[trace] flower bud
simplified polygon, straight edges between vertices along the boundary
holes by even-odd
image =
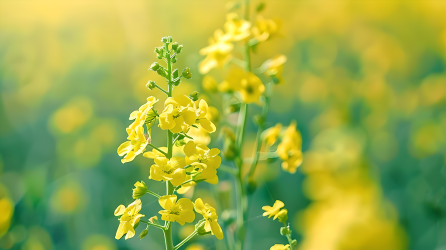
[[[260,126],[264,124],[265,122],[265,120],[263,116],[259,115],[255,115],[253,118],[254,123]]]
[[[161,68],[161,67],[158,62],[153,62],[155,63],[152,63],[149,69],[153,71],[156,71]]]
[[[192,73],[190,72],[190,68],[186,67],[188,68],[183,69],[182,76],[187,79],[191,79]]]
[[[149,221],[154,224],[159,225],[157,216],[152,216],[154,217],[149,218]]]
[[[151,90],[153,90],[156,86],[155,87],[155,82],[153,81],[149,81],[146,85],[147,88]]]
[[[164,43],[172,43],[172,39],[171,36],[166,36],[168,37],[164,37],[160,40]]]
[[[176,50],[177,55],[178,54],[181,53],[182,49],[183,49],[183,45],[179,45],[177,49]]]
[[[284,209],[280,210],[278,214],[277,213],[278,218],[281,223],[286,223],[288,218],[287,213],[287,209]]]
[[[174,63],[176,63],[177,59],[175,55],[172,59],[171,57],[171,62]]]
[[[206,224],[204,219],[200,220],[195,226],[195,230],[197,231],[198,235],[205,235],[209,233],[210,232],[207,232],[205,228],[205,224]]]
[[[175,142],[175,146],[180,147],[186,145],[186,141],[183,139],[177,139]]]
[[[142,239],[147,236],[148,232],[149,225],[147,225],[146,229],[145,229],[140,233],[139,238]]]
[[[155,47],[155,53],[158,54],[163,54],[164,48],[165,47]]]
[[[172,43],[171,47],[172,45],[171,49],[172,47],[172,50],[176,51],[178,48],[179,45],[177,42],[173,43]]]
[[[194,101],[197,101],[198,99],[198,93],[199,92],[195,91],[189,95],[189,98]]]
[[[280,230],[280,234],[284,236],[285,236],[291,233],[290,229],[287,227],[281,227]]]
[[[297,240],[295,239],[294,238],[291,242],[291,246],[296,246],[297,244]]]
[[[143,181],[139,182],[139,181],[134,184],[135,188],[133,190],[133,199],[138,199],[146,194],[148,189],[147,188],[146,184]]]

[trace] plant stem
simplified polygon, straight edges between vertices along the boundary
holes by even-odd
[[[149,143],[148,146],[149,146],[158,151],[167,157],[167,153],[155,146]]]
[[[164,234],[166,250],[174,250],[173,242],[172,237],[172,227],[166,221],[165,226]],[[168,93],[167,92],[168,97],[172,97],[172,89],[173,89],[171,77],[172,69],[171,59],[170,56],[167,56],[167,64],[168,68],[167,71]],[[167,129],[167,133],[168,151],[166,156],[168,159],[172,158],[173,142],[173,135],[171,131]],[[168,181],[166,181],[166,194],[168,195],[172,195],[174,191],[174,188],[172,184]],[[168,47],[168,43],[166,43],[165,46],[166,52],[167,50],[168,55],[170,55]]]
[[[161,196],[153,192],[154,191],[147,190],[147,194],[148,193],[158,198],[162,197]]]
[[[163,230],[165,230],[165,227],[146,221],[142,220],[139,221],[142,222],[151,226],[153,226]]]
[[[174,248],[175,250],[182,246],[184,244],[191,239],[196,235],[199,233],[196,231],[195,231],[187,237],[181,242],[176,246]]]

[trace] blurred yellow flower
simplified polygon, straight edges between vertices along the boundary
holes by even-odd
[[[57,130],[63,133],[68,133],[72,132],[81,127],[90,119],[93,113],[93,107],[92,103],[89,98],[81,97],[75,97],[64,106],[55,112],[52,117],[52,122]]]
[[[188,135],[193,138],[195,143],[207,145],[211,142],[211,137],[209,136],[209,132],[208,132],[204,129],[202,127],[194,128],[196,127],[191,127],[187,134]]]
[[[277,218],[279,213],[281,209],[282,208],[284,207],[284,203],[282,201],[278,200],[277,199],[273,205],[273,207],[269,206],[264,206],[263,205],[262,210],[266,211],[263,214],[263,216],[268,216],[268,218],[274,216],[274,220]]]
[[[288,250],[290,249],[290,245],[289,244],[285,245],[281,244],[276,244],[269,249],[271,250]]]
[[[198,116],[196,119],[197,123],[204,129],[208,132],[210,133],[215,132],[216,128],[214,124],[208,119],[209,114],[208,116],[209,107],[206,101],[202,99],[196,102],[198,102],[198,108],[196,111],[196,112]]]
[[[142,207],[141,199],[137,199],[126,208],[124,205],[119,205],[114,212],[115,216],[120,216],[120,223],[118,229],[116,233],[115,238],[119,240],[125,233],[126,235],[125,240],[134,237],[135,233],[134,226],[139,222],[140,218],[146,216],[138,213]]]
[[[14,212],[14,205],[8,198],[4,197],[0,199],[0,237],[2,236],[8,231],[10,224],[11,219]]]
[[[137,130],[138,127],[143,127],[144,124],[148,124],[147,125],[148,130],[152,127],[155,121],[156,116],[153,110],[152,111],[153,106],[159,101],[154,97],[152,96],[147,98],[147,103],[141,106],[138,110],[134,111],[130,114],[129,120],[134,120],[134,122],[126,129],[128,134],[130,135],[132,130]]]
[[[201,198],[197,198],[195,202],[194,207],[196,212],[201,214],[204,218],[206,222],[204,228],[208,233],[210,230],[211,234],[216,236],[219,240],[223,239],[223,233],[221,228],[217,221],[218,220],[218,216],[216,212],[215,208],[214,208],[208,204],[204,204]]]
[[[187,170],[183,169],[186,165],[185,159],[182,157],[173,157],[170,159],[163,157],[154,158],[155,164],[151,166],[150,170],[150,174],[149,178],[158,181],[169,181],[175,186],[181,185],[185,181],[186,177],[186,171]]]
[[[252,29],[252,33],[254,37],[258,42],[262,42],[265,41],[270,38],[277,33],[280,27],[279,23],[278,21],[274,21],[270,19],[266,19],[259,15],[256,18],[256,20],[255,24]]]
[[[119,156],[124,156],[124,158],[120,160],[123,163],[130,162],[138,155],[145,151],[145,149],[148,143],[146,136],[144,134],[144,128],[141,126],[136,128],[136,130],[132,130],[130,134],[127,139],[130,141],[128,141],[123,143],[119,146],[117,151]]]
[[[209,75],[205,75],[207,76],[204,76],[202,83],[203,88],[207,91],[211,93],[216,93],[218,90],[218,84],[215,79],[215,78]]]
[[[224,82],[219,85],[219,90],[223,92],[236,91],[240,92],[241,96],[243,102],[248,103],[257,102],[261,94],[265,91],[265,87],[260,79],[256,75],[251,72],[246,72],[238,68],[233,68],[229,73],[226,78]]]
[[[243,19],[239,18],[238,14],[234,13],[228,13],[227,16],[227,20],[225,24],[224,23],[224,28],[226,32],[225,36],[227,36],[230,41],[240,41],[245,39],[249,37],[250,35],[250,30],[251,24],[250,22]]]
[[[184,147],[184,152],[186,155],[186,165],[193,165],[192,173],[198,173],[199,179],[205,179],[205,181],[214,184],[218,183],[218,178],[216,169],[220,167],[221,161],[221,157],[219,156],[220,150],[216,148],[210,149],[204,144],[197,144],[193,141],[189,141]]]
[[[262,136],[267,145],[269,146],[273,145],[276,141],[281,132],[282,126],[279,122],[278,124],[277,124],[273,127],[266,129],[262,134]]]
[[[159,125],[161,129],[165,130],[169,130],[174,133],[178,133],[182,132],[187,133],[188,129],[194,124],[197,118],[196,110],[194,103],[190,98],[185,95],[181,95],[174,98],[170,96],[165,102],[165,107],[164,111],[160,114],[159,119]]]
[[[276,83],[283,83],[282,73],[283,69],[283,66],[287,60],[287,57],[284,55],[279,55],[275,57],[264,62],[261,67],[262,70],[265,74],[267,76],[273,77],[273,81]]]
[[[231,60],[232,56],[230,53],[233,48],[233,44],[228,41],[227,36],[226,38],[221,30],[216,30],[214,33],[214,38],[210,40],[210,45],[200,50],[200,55],[206,55],[206,58],[200,62],[199,67],[199,71],[201,74],[205,74],[215,67],[222,68],[225,64]]]
[[[175,222],[175,221],[184,226],[185,222],[190,223],[195,220],[195,214],[193,211],[194,205],[190,199],[184,198],[177,200],[177,195],[166,195],[159,198],[159,204],[164,210],[158,211],[162,215],[161,219],[165,221]]]
[[[296,123],[297,122],[293,121],[286,130],[284,134],[282,142],[278,146],[277,153],[282,160],[283,160],[282,165],[282,169],[291,173],[295,173],[298,166],[300,166],[303,160],[303,157],[301,149],[302,145],[302,138],[300,132],[296,128]]]

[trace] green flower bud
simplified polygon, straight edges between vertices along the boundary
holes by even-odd
[[[152,63],[149,69],[153,71],[156,71],[160,69],[161,67],[161,65],[157,62],[153,62],[155,63]]]
[[[146,194],[148,189],[147,188],[146,184],[142,181],[141,182],[137,182],[134,184],[135,188],[133,190],[133,199],[138,199]]]
[[[155,50],[156,55],[157,54],[161,54],[162,56],[164,49],[164,47],[156,47]]]
[[[179,44],[176,42],[171,45],[172,47],[171,46],[172,50],[175,50],[175,52],[178,48]]]
[[[181,53],[182,49],[183,49],[183,45],[179,45],[177,49],[176,50],[177,55],[178,54]]]
[[[280,230],[280,234],[284,236],[285,236],[291,233],[290,229],[287,227],[281,227]]]
[[[176,63],[177,59],[175,56],[172,58],[171,57],[171,62],[174,63]]]
[[[206,224],[204,219],[200,220],[195,226],[195,230],[197,231],[198,235],[205,235],[210,233],[211,232],[207,232],[205,228],[205,224]]]
[[[171,36],[166,36],[168,37],[164,37],[160,40],[164,43],[169,43],[167,44],[172,43],[172,39]]]
[[[149,81],[146,85],[147,88],[151,90],[153,90],[156,86],[155,87],[155,82],[153,81]]]
[[[140,233],[139,238],[142,239],[147,236],[148,232],[149,225],[147,225],[146,229],[145,229]]]
[[[149,218],[149,221],[154,224],[159,225],[157,216],[152,216],[154,217]]]
[[[188,68],[183,69],[182,76],[187,79],[191,79],[192,73],[190,72],[190,68],[186,67]]]
[[[198,99],[198,93],[199,92],[195,91],[189,95],[189,98],[194,101],[197,101]]]
[[[283,209],[277,214],[278,216],[278,218],[281,223],[286,223],[288,218],[287,213],[287,209]]]
[[[163,58],[163,54],[161,53],[156,55],[158,56],[157,57],[158,59],[162,59]]]
[[[183,139],[179,140],[181,139],[177,139],[175,142],[175,146],[180,147],[186,145],[186,141]]]
[[[139,227],[140,221],[138,221],[134,226],[134,227],[132,228],[137,229],[138,225]]]
[[[297,240],[295,239],[291,241],[291,246],[296,246],[297,244]]]
[[[179,74],[178,69],[174,69],[172,73],[173,79],[180,77],[179,76]]]

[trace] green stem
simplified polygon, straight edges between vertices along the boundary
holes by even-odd
[[[158,151],[167,157],[167,153],[155,146],[149,143],[148,146],[149,146]]]
[[[165,230],[165,227],[146,221],[142,220],[139,221],[146,224],[147,224],[151,226],[153,226],[163,230]]]
[[[147,193],[152,195],[153,196],[157,197],[158,198],[162,197],[161,196],[153,192],[154,191],[147,190]]]
[[[156,84],[154,84],[155,86],[156,87],[161,91],[167,95],[168,95],[168,92]]]
[[[175,250],[179,248],[184,244],[191,239],[196,235],[199,233],[196,231],[195,231],[187,237],[181,242],[176,246],[174,248]]]
[[[172,237],[172,229],[171,225],[167,222],[166,221],[165,226],[164,234],[166,250],[174,250],[173,242]],[[173,86],[171,78],[172,68],[171,60],[170,56],[167,56],[167,63],[168,67],[167,71],[168,93],[168,97],[172,97],[172,92]],[[166,157],[169,159],[172,158],[173,142],[173,133],[169,130],[167,130],[167,134],[168,150]],[[174,186],[168,181],[166,181],[166,194],[168,195],[172,195],[174,191]],[[169,51],[168,47],[168,43],[166,43],[165,46],[166,51]]]
[[[251,166],[249,173],[247,177],[248,180],[252,178],[253,178],[259,159],[261,146],[262,146],[261,135],[265,129],[265,127],[267,116],[269,111],[270,99],[270,95],[272,86],[271,82],[266,85],[266,89],[264,97],[265,97],[264,105],[263,106],[260,121],[261,121],[258,127],[256,138],[256,147],[253,160]]]
[[[221,166],[217,169],[220,170],[221,170],[225,172],[229,173],[233,175],[237,175],[238,174],[238,170],[235,168],[224,165],[219,165]]]

